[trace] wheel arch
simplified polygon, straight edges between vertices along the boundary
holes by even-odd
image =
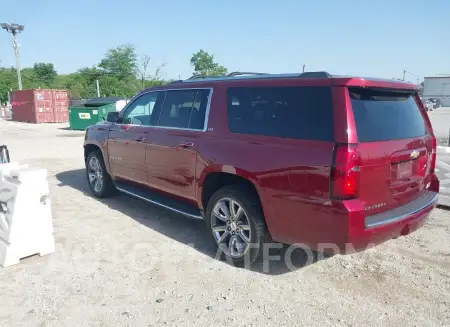
[[[239,184],[248,187],[249,192],[253,193],[259,201],[260,208],[265,218],[266,216],[264,205],[265,196],[262,188],[255,177],[248,171],[231,167],[221,166],[222,167],[217,167],[206,169],[201,173],[199,180],[197,194],[197,200],[199,208],[206,211],[208,201],[214,193],[222,187]],[[266,226],[268,221],[264,218],[266,222]]]
[[[94,151],[101,150],[99,146],[95,144],[89,143],[84,145],[84,160],[86,161],[89,154],[90,153]],[[103,157],[103,152],[102,155]]]
[[[106,168],[109,174],[111,173],[110,170],[108,157],[105,153],[105,148],[100,145],[100,144],[92,142],[88,142],[90,143],[85,143],[83,147],[84,147],[84,161],[86,162],[88,155],[93,151],[100,151],[101,154]]]

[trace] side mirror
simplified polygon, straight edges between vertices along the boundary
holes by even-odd
[[[119,117],[119,112],[108,112],[107,117],[107,119],[105,119],[109,122],[113,122],[114,123],[118,121]]]

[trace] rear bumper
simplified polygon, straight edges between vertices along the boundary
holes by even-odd
[[[432,206],[437,202],[438,198],[438,194],[434,192],[430,191],[426,191],[424,194],[414,201],[407,204],[403,206],[378,214],[370,216],[365,216],[365,228],[371,229],[372,228],[379,227],[392,224],[398,222],[403,221],[420,212]]]
[[[302,198],[296,197],[287,198],[275,197],[271,199],[277,210],[274,215],[266,215],[266,220],[272,239],[278,242],[308,247],[314,251],[344,254],[362,251],[394,238],[412,233],[424,225],[430,213],[437,205],[438,199],[439,181],[433,173],[430,178],[426,191],[417,199],[400,207],[379,214],[368,216],[365,207],[365,203],[359,199],[340,201],[332,201],[325,204],[318,201],[306,201]]]
[[[352,253],[362,251],[394,238],[410,234],[424,225],[428,218],[432,210],[436,207],[438,199],[438,193],[431,191],[427,191],[424,195],[412,202],[400,207],[375,215],[364,217],[364,228],[351,229],[346,243],[340,247],[341,253]]]

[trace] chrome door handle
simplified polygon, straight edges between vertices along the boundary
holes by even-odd
[[[193,147],[194,145],[194,143],[192,142],[186,142],[182,141],[181,143],[180,141],[180,146],[183,147]]]

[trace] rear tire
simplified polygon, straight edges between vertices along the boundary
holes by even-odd
[[[86,159],[86,174],[88,183],[92,192],[96,197],[100,198],[104,198],[112,196],[116,193],[116,189],[113,183],[111,178],[106,169],[101,151],[100,150],[96,150],[89,153]]]
[[[229,262],[236,266],[248,268],[258,261],[262,258],[263,247],[270,239],[266,226],[265,221],[259,199],[246,185],[231,185],[222,188],[215,192],[208,202],[205,217],[207,228],[213,240],[218,248],[218,254]]]

